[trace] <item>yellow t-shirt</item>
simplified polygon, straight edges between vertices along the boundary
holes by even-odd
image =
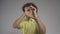
[[[30,18],[28,21],[28,19],[24,19],[19,25],[20,29],[22,29],[22,34],[40,34],[40,31],[36,22],[34,19]]]

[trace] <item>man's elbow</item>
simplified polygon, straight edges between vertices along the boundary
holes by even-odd
[[[17,25],[13,24],[12,26],[13,28],[17,28]]]
[[[45,31],[44,29],[43,34],[46,34],[46,30]]]
[[[44,31],[43,29],[42,34],[46,34],[46,28],[44,28]]]

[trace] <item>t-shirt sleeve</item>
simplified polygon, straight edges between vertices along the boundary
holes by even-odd
[[[19,25],[18,28],[19,29],[23,28],[24,22],[24,20],[22,20]]]

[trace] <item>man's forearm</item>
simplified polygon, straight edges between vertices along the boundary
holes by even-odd
[[[16,20],[15,21],[13,24],[13,27],[16,28],[17,28],[21,21],[24,19],[25,15],[24,13],[22,16],[21,16]]]
[[[40,30],[41,34],[45,34],[46,32],[46,28],[38,16],[36,18],[35,16],[35,21],[36,21]]]

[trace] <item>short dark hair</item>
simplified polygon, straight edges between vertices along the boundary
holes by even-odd
[[[25,9],[23,8],[27,7],[31,6],[31,5],[36,8],[36,13],[38,11],[37,8],[37,6],[33,3],[27,3],[23,5],[22,9],[25,13]]]

